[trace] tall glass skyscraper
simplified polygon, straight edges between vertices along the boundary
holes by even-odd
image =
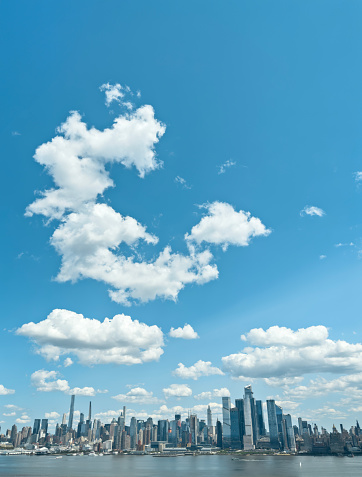
[[[278,427],[275,400],[267,400],[267,409],[269,429],[270,441],[270,447],[273,449],[279,449],[280,447],[278,435]]]
[[[231,423],[230,416],[231,402],[230,397],[222,397],[222,401],[223,423],[223,447],[230,447],[231,431]]]
[[[252,403],[253,398],[253,394],[251,385],[249,385],[244,388],[244,415],[245,429],[245,433],[243,437],[243,444],[244,450],[251,450],[255,449],[254,441],[253,420],[253,413],[255,417],[253,401]]]
[[[72,395],[71,398],[70,410],[69,415],[68,426],[67,431],[71,430],[73,425],[74,407],[75,395]]]

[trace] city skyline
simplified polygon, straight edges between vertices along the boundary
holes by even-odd
[[[299,417],[331,430],[334,422],[348,427],[362,418],[361,237],[361,196],[362,172],[361,97],[362,67],[356,60],[362,36],[355,4],[343,5],[336,0],[321,0],[310,6],[278,0],[272,4],[231,1],[227,6],[202,0],[184,5],[162,1],[155,8],[144,0],[135,3],[110,0],[107,10],[98,2],[41,2],[35,11],[27,1],[0,4],[4,85],[0,134],[3,147],[1,201],[3,232],[1,236],[2,284],[0,346],[3,363],[0,378],[0,428],[33,426],[34,419],[47,420],[51,431],[64,413],[64,400],[75,394],[74,422],[90,414],[110,422],[125,405],[136,419],[187,414],[188,410],[207,420],[207,405],[218,419],[234,405],[229,396],[235,396],[248,416],[261,406],[243,389],[251,384],[254,395],[275,403],[294,421]],[[253,445],[253,423],[246,421],[245,445]],[[72,428],[70,415],[65,424]]]
[[[204,453],[232,452],[275,453],[326,455],[331,454],[352,455],[361,453],[362,434],[358,421],[347,430],[341,423],[337,428],[334,424],[331,432],[300,417],[294,425],[292,415],[284,413],[281,406],[277,405],[274,399],[268,399],[266,403],[253,397],[252,385],[244,387],[244,397],[235,399],[235,406],[231,405],[230,397],[222,396],[222,422],[217,417],[214,425],[211,407],[207,406],[207,420],[199,418],[195,412],[188,411],[186,418],[182,419],[182,412],[176,411],[173,418],[155,419],[153,415],[143,420],[131,415],[127,423],[126,416],[133,413],[126,412],[126,405],[118,413],[118,417],[113,417],[110,423],[105,423],[95,417],[92,421],[92,401],[89,402],[89,410],[87,420],[84,413],[80,413],[78,424],[73,421],[74,414],[75,394],[71,395],[67,424],[67,413],[63,414],[61,425],[58,421],[52,433],[49,428],[49,419],[35,419],[33,427],[23,426],[21,430],[14,424],[4,433],[0,433],[0,452],[4,454],[35,453],[39,454],[52,453],[78,452],[115,454],[127,452],[145,454],[149,453],[184,454],[189,452]]]

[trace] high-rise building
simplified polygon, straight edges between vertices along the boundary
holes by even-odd
[[[223,438],[223,447],[226,448],[230,447],[231,433],[231,425],[230,416],[231,402],[230,397],[222,397],[222,402],[223,424],[222,430]]]
[[[210,406],[208,406],[207,411],[207,425],[208,427],[212,427],[212,414]]]
[[[71,398],[70,410],[69,415],[68,426],[67,431],[71,430],[73,425],[74,407],[75,395],[72,395]]]
[[[197,444],[197,438],[199,429],[199,425],[197,417],[197,415],[193,414],[189,417],[190,424],[191,442],[191,443],[195,445]]]
[[[255,449],[254,438],[253,421],[255,421],[255,406],[254,402],[252,388],[250,384],[244,388],[244,419],[245,433],[243,437],[243,446],[244,450],[251,450]]]
[[[235,408],[231,408],[230,412],[231,428],[231,443],[230,447],[233,449],[241,449],[240,424],[239,426],[239,412],[238,408],[234,407]]]
[[[263,409],[262,402],[261,400],[257,400],[256,402],[255,400],[256,406],[256,417],[259,437],[267,435],[266,434],[265,424],[264,422]]]
[[[132,417],[130,423],[130,429],[131,449],[135,449],[137,445],[137,421],[135,417]]]
[[[89,404],[89,409],[88,420],[91,421],[91,417],[92,411],[91,400]]]
[[[40,433],[41,420],[39,419],[35,419],[34,422],[33,430],[33,434],[35,435]]]
[[[217,442],[217,447],[222,448],[223,444],[223,433],[222,426],[221,422],[217,419],[216,424]]]
[[[275,400],[267,400],[267,410],[269,430],[270,442],[270,447],[273,449],[278,449],[280,448],[278,432],[278,427],[276,409]]]
[[[284,415],[284,420],[286,428],[288,447],[291,452],[295,452],[296,450],[296,446],[294,430],[292,423],[291,414],[286,414],[288,415]],[[317,430],[317,436],[318,434],[318,428]]]
[[[46,436],[48,432],[48,419],[42,419],[41,424],[41,429],[44,433]]]

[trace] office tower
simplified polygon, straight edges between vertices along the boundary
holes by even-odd
[[[167,442],[168,440],[169,423],[168,420],[160,420],[158,421],[157,434],[157,441],[162,441]]]
[[[126,406],[123,406],[123,411],[124,425],[126,425]]]
[[[207,411],[207,425],[208,427],[212,427],[212,414],[210,406],[208,406]]]
[[[244,409],[244,400],[242,399],[236,399],[235,401],[235,405],[238,410],[238,414],[239,414],[238,418],[239,422],[239,432],[241,443],[242,448],[243,446],[243,437],[245,434],[245,428]]]
[[[286,414],[288,415],[284,415],[284,420],[286,429],[286,433],[288,445],[288,447],[291,452],[295,452],[296,450],[296,444],[295,440],[294,429],[292,423],[291,414]],[[318,435],[318,431],[317,429],[317,433]]]
[[[92,414],[91,410],[92,412],[91,402],[90,400],[89,407],[88,421],[91,421],[91,412]]]
[[[66,413],[64,413],[62,417],[62,425],[66,425]]]
[[[13,445],[14,447],[15,445],[17,434],[17,426],[14,424],[12,427],[10,436],[10,440]]]
[[[253,450],[255,447],[254,443],[254,439],[253,420],[255,421],[255,407],[253,401],[253,395],[251,385],[249,385],[244,388],[244,419],[245,433],[243,437],[243,446],[244,450]]]
[[[266,434],[265,424],[264,421],[263,410],[262,401],[257,399],[256,404],[256,418],[258,430],[259,437],[267,435]]]
[[[273,449],[278,449],[280,448],[278,435],[278,427],[276,409],[275,400],[267,400],[267,407],[268,421],[269,429],[270,443],[270,447]]]
[[[40,432],[41,420],[39,419],[35,419],[34,422],[33,430],[33,434],[39,434]]]
[[[41,424],[41,430],[45,432],[44,433],[46,436],[48,432],[48,419],[42,419]]]
[[[74,406],[75,396],[75,395],[72,395],[71,398],[71,402],[69,415],[68,426],[67,431],[71,430],[73,425]]]
[[[222,448],[223,444],[223,435],[222,426],[221,422],[217,419],[216,424],[217,442],[217,447]]]
[[[275,404],[276,413],[277,417],[278,435],[279,441],[282,449],[284,448],[285,444],[284,434],[283,429],[283,411],[281,407]]]
[[[230,397],[222,397],[222,402],[223,424],[222,430],[223,438],[223,447],[226,448],[230,447],[231,433],[230,411],[231,407],[231,402]]]
[[[135,417],[132,417],[130,423],[130,433],[131,445],[131,449],[132,449],[136,448],[137,442],[137,421]]]
[[[231,445],[230,445],[232,449],[241,449],[240,427],[239,422],[239,412],[238,408],[235,407],[230,410],[231,432]]]
[[[198,423],[197,415],[190,415],[189,419],[190,423],[191,442],[191,443],[195,445],[197,444],[198,428],[199,428]]]
[[[302,418],[300,417],[299,416],[298,421],[299,434],[301,437],[303,433],[302,426]]]

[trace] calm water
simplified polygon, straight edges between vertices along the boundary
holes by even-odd
[[[0,477],[7,476],[27,477],[32,476],[69,477],[114,477],[118,476],[135,477],[148,477],[152,476],[165,477],[205,477],[253,476],[268,477],[301,477],[362,476],[362,456],[353,458],[341,457],[302,457],[252,456],[234,460],[229,456],[216,456],[195,456],[156,458],[149,456],[106,456],[100,457],[78,456],[65,456],[61,459],[48,456],[0,456]]]

